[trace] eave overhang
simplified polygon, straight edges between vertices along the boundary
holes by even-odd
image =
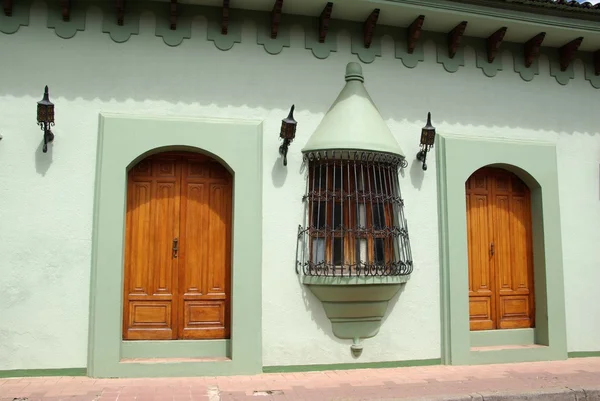
[[[464,36],[483,38],[487,38],[501,27],[507,27],[505,42],[524,43],[542,31],[546,33],[543,47],[560,47],[578,37],[584,37],[579,51],[595,51],[600,49],[600,8],[569,6],[552,1],[516,0],[355,0],[348,1],[332,0],[333,6],[330,19],[363,22],[376,9],[380,10],[377,25],[408,28],[419,15],[425,15],[423,30],[432,32],[447,33],[464,20],[469,23]],[[320,17],[327,0],[284,0],[282,14]],[[272,11],[274,0],[237,0],[229,4],[232,8],[252,10]],[[178,0],[182,3],[197,4],[221,7],[223,0]]]

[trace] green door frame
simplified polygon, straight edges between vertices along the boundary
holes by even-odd
[[[142,377],[252,374],[262,372],[262,326],[261,322],[262,254],[262,121],[136,116],[102,113],[100,117],[100,126],[98,140],[93,232],[88,361],[88,375],[95,377]],[[122,330],[122,294],[127,170],[148,155],[168,150],[187,150],[205,153],[222,162],[234,176],[233,204],[232,271],[232,317],[230,341],[197,342],[189,341],[144,342],[143,348],[135,352],[167,358],[215,353],[227,348],[228,355],[218,360],[213,359],[178,361],[166,359],[152,363],[130,360],[123,353]]]
[[[441,134],[436,145],[436,152],[440,249],[440,272],[442,363],[458,365],[567,359],[567,351],[563,267],[556,148],[555,143],[518,140],[497,139]],[[522,347],[523,334],[517,331],[505,330],[478,334],[477,343],[512,345],[510,341],[516,341],[520,347],[500,349],[470,349],[478,344],[472,344],[469,323],[468,286],[468,261],[465,186],[465,182],[474,171],[485,166],[502,167],[518,175],[531,189],[534,266],[534,280],[536,311],[535,346]]]

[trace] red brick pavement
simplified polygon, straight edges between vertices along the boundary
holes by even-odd
[[[210,401],[251,400],[258,401],[325,400],[348,401],[352,400],[397,399],[461,395],[490,392],[521,391],[543,389],[589,387],[600,388],[600,358],[581,358],[564,361],[474,366],[438,366],[383,369],[364,369],[282,374],[265,374],[250,376],[141,379],[96,379],[84,377],[49,377],[0,379],[0,401],[130,401],[134,400],[149,401]]]

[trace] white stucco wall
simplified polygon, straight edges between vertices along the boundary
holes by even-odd
[[[350,52],[350,37],[341,34],[337,51],[325,60],[317,60],[304,46],[304,37],[300,30],[293,31],[291,47],[274,57],[255,44],[255,27],[245,25],[242,42],[226,53],[216,49],[212,42],[205,41],[205,21],[195,21],[191,39],[172,49],[155,36],[153,17],[142,17],[139,35],[119,45],[102,32],[99,10],[88,14],[86,30],[65,41],[46,28],[45,5],[36,3],[29,26],[12,35],[0,34],[2,57],[0,79],[0,190],[0,370],[81,367],[86,366],[93,195],[99,112],[264,119],[263,212],[263,365],[278,365],[353,362],[348,342],[335,338],[320,303],[300,283],[294,271],[297,226],[301,221],[303,184],[300,150],[343,86],[345,63],[357,60]],[[432,44],[426,46],[426,62],[410,70],[393,57],[392,41],[384,41],[383,56],[370,65],[363,65],[367,89],[408,157],[409,165],[400,180],[405,201],[416,271],[400,296],[395,298],[378,336],[364,342],[365,348],[359,362],[440,358],[440,319],[436,171],[434,155],[428,159],[429,170],[424,174],[414,159],[427,110],[439,132],[557,141],[558,151],[569,351],[600,350],[600,308],[594,286],[600,281],[597,223],[600,219],[600,117],[597,112],[599,92],[582,79],[582,64],[575,64],[577,79],[563,87],[547,74],[548,61],[541,58],[541,74],[527,84],[511,70],[512,60],[505,55],[505,70],[492,80],[475,67],[473,52],[467,49],[465,67],[450,75],[436,62]],[[42,134],[35,122],[35,107],[47,83],[56,109],[55,142],[48,154],[41,153]],[[290,148],[287,169],[283,168],[277,152],[280,122],[294,102],[296,106],[297,138]]]

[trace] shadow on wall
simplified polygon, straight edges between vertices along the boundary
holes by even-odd
[[[304,34],[296,25],[292,30],[291,47],[274,56],[268,54],[256,41],[256,28],[251,21],[244,24],[242,41],[228,51],[221,51],[206,39],[206,19],[198,16],[192,24],[193,37],[176,47],[170,47],[154,34],[155,26],[153,13],[143,13],[140,23],[140,33],[124,43],[115,43],[102,30],[102,13],[97,7],[90,7],[86,20],[86,30],[69,39],[62,39],[46,26],[46,6],[42,1],[33,4],[30,25],[11,35],[0,34],[0,44],[9,58],[3,61],[3,69],[19,73],[0,75],[0,96],[38,98],[44,85],[49,84],[59,111],[63,106],[60,100],[111,101],[162,102],[158,105],[143,104],[145,110],[159,109],[163,113],[178,113],[177,105],[197,105],[222,108],[233,107],[254,109],[258,117],[272,109],[285,109],[293,102],[301,109],[316,113],[325,112],[344,85],[343,72],[346,62],[358,60],[350,51],[350,35],[344,31],[337,36],[338,50],[325,60],[316,59],[303,45]],[[507,127],[555,131],[594,133],[600,123],[600,117],[593,113],[592,104],[597,92],[583,78],[583,64],[578,60],[575,64],[577,78],[564,87],[547,74],[548,59],[540,57],[540,75],[530,82],[525,82],[513,71],[512,56],[507,50],[502,54],[503,70],[494,78],[485,77],[475,66],[474,52],[468,47],[465,52],[465,66],[455,73],[448,73],[436,60],[435,46],[429,41],[425,43],[425,61],[412,69],[404,67],[400,60],[394,58],[388,37],[384,37],[382,57],[364,66],[367,88],[385,120],[421,124],[427,110],[432,110],[435,123],[457,124],[466,126]],[[97,109],[119,110],[119,104],[92,105]],[[556,113],[556,99],[560,99],[560,113]],[[589,116],[566,120],[565,116]],[[40,60],[44,60],[45,67],[40,69]]]
[[[48,149],[47,153],[43,153],[44,140],[42,139],[39,145],[35,151],[35,164],[36,172],[42,176],[45,176],[50,167],[52,163],[53,147],[52,143],[48,144]]]

